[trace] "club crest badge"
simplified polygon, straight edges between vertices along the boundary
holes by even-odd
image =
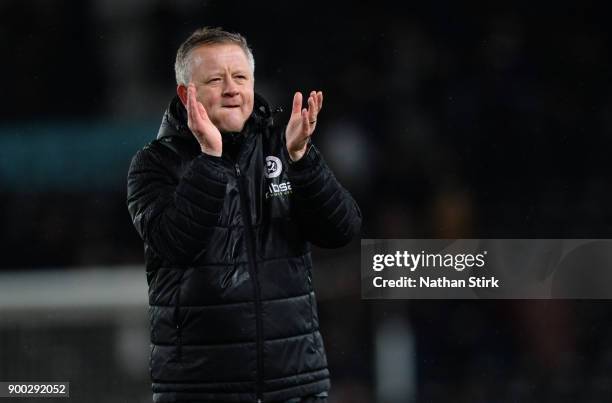
[[[281,175],[282,169],[282,164],[281,160],[277,157],[273,156],[267,156],[265,160],[266,161],[265,172],[265,176],[268,178],[275,178]]]

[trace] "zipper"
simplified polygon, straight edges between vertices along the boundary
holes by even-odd
[[[256,333],[257,339],[256,343],[257,349],[257,381],[256,385],[257,399],[257,403],[262,403],[263,379],[263,328],[261,314],[261,299],[260,290],[257,273],[255,254],[255,245],[251,223],[251,217],[246,197],[247,193],[244,184],[244,180],[238,163],[235,163],[235,169],[240,196],[241,212],[246,229],[245,233],[247,238],[248,263],[250,275],[252,279],[255,297],[256,325]]]

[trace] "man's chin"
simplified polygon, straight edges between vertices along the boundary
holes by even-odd
[[[220,124],[218,127],[221,133],[222,132],[241,132],[244,126],[245,121],[241,123],[239,122],[225,122],[227,123]]]

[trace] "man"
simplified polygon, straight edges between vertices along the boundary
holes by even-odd
[[[269,105],[254,92],[254,58],[243,36],[214,28],[205,28],[195,31],[178,49],[175,66],[178,96],[169,104],[156,139],[137,153],[132,162],[128,176],[128,208],[137,231],[144,240],[150,310],[151,340],[150,368],[154,402],[325,402],[330,385],[326,358],[319,327],[311,270],[310,243],[324,247],[337,247],[347,244],[358,232],[362,220],[357,205],[347,191],[340,186],[310,141],[323,103],[323,93],[311,91],[304,109],[300,92],[295,93],[291,116],[286,127],[275,127]]]

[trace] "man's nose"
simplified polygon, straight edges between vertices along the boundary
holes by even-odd
[[[229,79],[225,81],[225,83],[223,95],[228,96],[233,96],[238,94],[238,87],[235,81],[231,78],[229,78]]]

